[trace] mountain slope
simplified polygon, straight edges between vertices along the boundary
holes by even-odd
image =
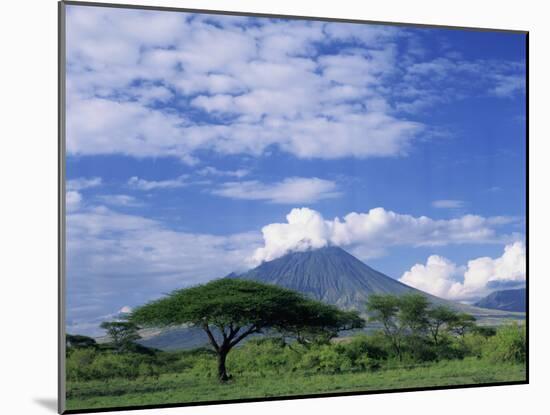
[[[234,277],[250,279],[282,286],[305,294],[311,297],[337,306],[346,309],[356,308],[359,303],[364,303],[370,294],[404,294],[415,290],[369,267],[341,248],[333,247],[328,247],[304,252],[294,252],[263,264],[243,274]]]
[[[467,312],[476,316],[493,317],[503,317],[506,313],[501,311],[484,309],[468,305],[445,300],[408,286],[373,269],[344,250],[338,247],[327,247],[303,252],[294,252],[268,262],[263,263],[257,267],[240,275],[230,274],[228,278],[244,278],[282,286],[305,294],[318,300],[335,305],[343,309],[354,309],[360,312],[364,312],[367,299],[372,294],[385,294],[402,295],[408,293],[420,293],[429,298],[432,303],[446,305],[458,311]]]
[[[496,291],[483,298],[474,304],[475,306],[480,307],[507,311],[526,312],[526,288],[521,288],[519,289]]]

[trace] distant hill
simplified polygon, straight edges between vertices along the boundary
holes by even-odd
[[[484,308],[508,311],[525,312],[526,310],[526,288],[521,288],[519,289],[515,289],[496,291],[483,298],[474,304],[475,306]]]
[[[293,252],[271,261],[265,262],[253,269],[241,274],[231,273],[224,278],[243,278],[281,286],[300,292],[310,297],[336,306],[342,309],[358,311],[365,315],[365,304],[371,294],[386,294],[401,295],[409,293],[418,293],[427,297],[432,304],[445,305],[457,311],[473,314],[483,324],[497,324],[504,319],[523,319],[523,314],[477,307],[450,301],[434,296],[404,284],[370,267],[341,248],[335,247],[327,247],[303,252]],[[167,350],[174,349],[183,349],[207,345],[208,339],[201,329],[181,327],[147,332],[142,333],[144,339],[139,342],[146,346]]]

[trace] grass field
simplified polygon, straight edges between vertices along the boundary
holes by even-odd
[[[520,381],[525,381],[525,365],[508,363],[491,363],[483,359],[467,358],[463,360],[446,361],[406,368],[393,368],[384,370],[337,374],[308,374],[300,372],[282,373],[276,374],[271,372],[265,373],[254,371],[240,374],[226,384],[220,384],[214,379],[196,374],[185,373],[179,374],[162,374],[158,378],[144,377],[134,380],[116,379],[105,381],[67,382],[67,406],[68,410],[146,405],[254,398],[260,398],[336,392],[371,391],[394,389]]]

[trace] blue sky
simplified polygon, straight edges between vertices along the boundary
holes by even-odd
[[[459,301],[471,301],[499,287],[522,285],[525,279],[525,36],[518,34],[234,17],[77,6],[68,6],[67,25],[67,323],[69,332],[97,334],[98,323],[171,290],[243,270],[292,251],[337,244],[389,276],[441,296]]]

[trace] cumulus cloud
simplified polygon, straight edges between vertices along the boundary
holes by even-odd
[[[378,207],[370,210],[366,213],[349,213],[341,219],[337,217],[332,220],[325,220],[318,211],[307,208],[295,208],[286,216],[287,222],[270,224],[262,228],[264,246],[256,250],[253,259],[257,263],[274,259],[291,251],[322,247],[331,244],[339,246],[359,247],[364,258],[379,256],[388,247],[401,245],[408,246],[434,246],[450,244],[475,243],[490,243],[501,242],[508,237],[499,235],[497,231],[498,226],[513,222],[514,218],[500,217],[485,217],[474,215],[465,215],[459,218],[444,220],[430,218],[425,216],[415,217],[411,215],[401,214]]]
[[[99,177],[88,178],[80,177],[82,178],[71,179],[66,182],[66,191],[77,191],[89,188],[101,186],[103,180]]]
[[[461,200],[443,199],[441,200],[436,200],[432,202],[432,206],[436,208],[447,209],[455,209],[464,207],[465,203],[465,202]]]
[[[416,264],[408,271],[403,274],[400,281],[406,284],[441,297],[456,300],[475,300],[487,294],[500,285],[508,286],[524,284],[526,276],[526,254],[524,242],[518,241],[505,246],[503,254],[499,258],[482,257],[471,260],[464,266],[459,266],[444,257],[433,255],[428,258],[426,264]]]
[[[157,181],[143,179],[136,176],[131,177],[128,181],[128,185],[134,189],[147,191],[157,189],[164,189],[179,188],[187,186],[189,184],[187,181],[188,175],[182,175],[174,179],[170,179]]]
[[[121,9],[69,7],[67,19],[67,151],[71,154],[120,154],[136,157],[176,157],[186,163],[196,164],[199,151],[209,150],[224,154],[262,154],[275,147],[301,158],[389,157],[406,155],[419,137],[427,132],[427,126],[403,114],[440,103],[442,96],[455,98],[482,91],[497,96],[509,96],[521,90],[522,65],[512,62],[463,61],[454,56],[425,60],[416,52],[422,40],[411,31],[393,27],[305,21],[263,20],[233,16],[207,16]],[[457,83],[465,74],[476,78],[476,82]],[[142,31],[145,21],[150,30]],[[460,91],[449,91],[449,84]],[[331,52],[336,44],[339,54]]]
[[[325,199],[339,197],[340,195],[336,188],[336,183],[314,177],[313,178],[291,177],[275,183],[264,183],[257,181],[230,182],[224,183],[218,188],[211,192],[216,195],[235,199],[254,200],[264,200],[273,203],[283,204],[306,203],[313,203]]]
[[[436,255],[432,255],[427,259],[426,264],[416,264],[408,271],[403,274],[400,281],[408,285],[440,297],[448,298],[450,292],[457,280],[463,274],[464,270],[449,260],[441,256]]]
[[[405,155],[428,127],[402,114],[428,108],[442,101],[481,92],[499,96],[512,96],[524,89],[522,66],[514,62],[465,61],[451,56],[426,61],[415,52],[422,41],[411,31],[393,27],[305,21],[263,20],[233,16],[210,16],[121,9],[69,7],[67,21],[67,96],[67,149],[70,154],[121,154],[136,157],[176,157],[187,163],[197,163],[196,152],[210,150],[225,154],[263,154],[272,146],[301,158],[384,157]],[[476,82],[459,82],[465,75],[475,77]],[[336,44],[339,49],[338,55],[331,51]],[[213,122],[204,123],[204,117],[212,118]],[[142,31],[145,21],[150,30]]]

